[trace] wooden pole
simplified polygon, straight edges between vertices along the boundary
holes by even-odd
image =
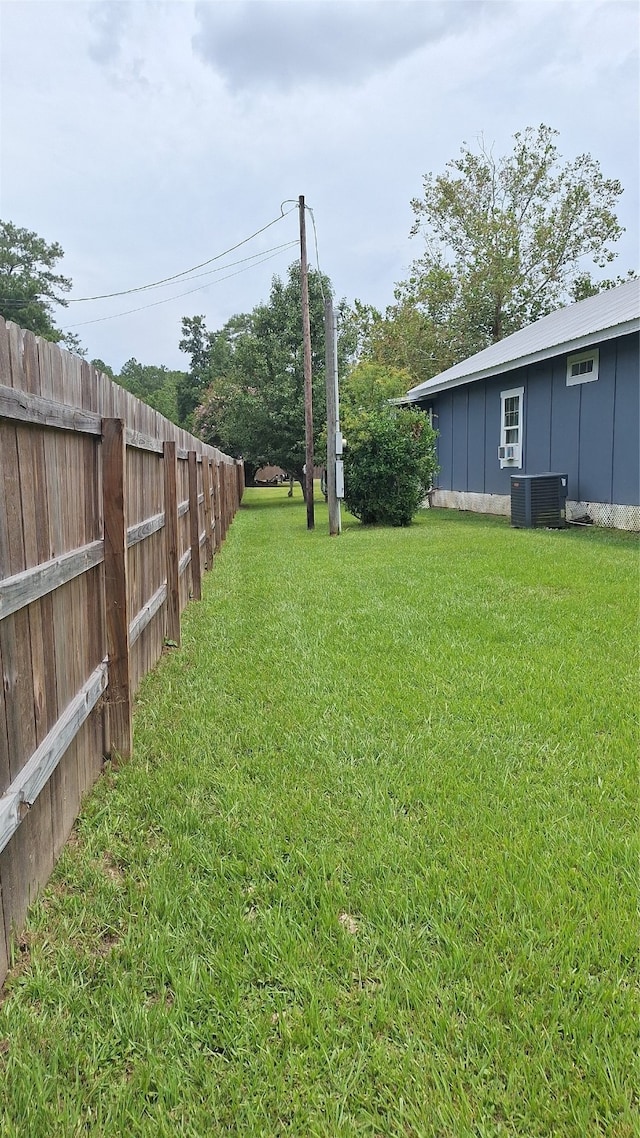
[[[313,470],[314,451],[313,432],[311,335],[310,328],[305,215],[305,202],[304,195],[299,195],[301,270],[303,346],[304,352],[305,433],[305,460],[306,464],[305,485],[305,493],[307,512],[307,529],[314,529]]]
[[[126,447],[124,422],[117,418],[104,418],[102,425],[103,493],[104,503],[104,559],[105,605],[108,655],[108,678],[107,701],[109,709],[110,748],[124,758],[130,757],[132,750],[132,714],[130,688],[130,657],[129,634],[127,559],[126,474]]]
[[[338,430],[338,395],[337,372],[337,352],[336,331],[332,298],[328,297],[325,301],[325,335],[326,351],[325,360],[327,416],[327,493],[330,535],[338,535],[341,531],[341,519],[340,504],[336,491],[336,438]]]

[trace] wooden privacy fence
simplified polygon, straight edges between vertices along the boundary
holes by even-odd
[[[79,358],[0,319],[0,747],[0,984],[7,972],[12,936],[21,929],[28,906],[49,875],[78,814],[82,797],[100,773],[105,756],[131,754],[131,703],[142,677],[154,667],[166,643],[180,643],[180,616],[190,598],[200,598],[203,569],[210,568],[241,500],[244,487],[243,465],[181,430]]]

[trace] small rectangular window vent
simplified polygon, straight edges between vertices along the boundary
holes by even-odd
[[[592,349],[588,351],[568,356],[567,363],[566,385],[570,386],[598,380],[599,362],[599,349]]]

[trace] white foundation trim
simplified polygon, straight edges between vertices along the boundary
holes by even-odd
[[[566,517],[570,522],[588,518],[593,525],[635,531],[640,531],[640,506],[611,504],[606,503],[566,501]],[[471,492],[435,489],[430,492],[429,500],[425,501],[425,506],[455,509],[465,511],[501,515],[510,517],[510,495],[483,494]]]
[[[510,495],[502,495],[484,494],[472,492],[454,491],[435,489],[430,494],[432,506],[437,507],[456,509],[466,511],[510,516]]]

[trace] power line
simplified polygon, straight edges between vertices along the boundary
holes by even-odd
[[[322,280],[322,273],[320,268],[317,233],[314,212],[311,207],[306,206],[307,211],[310,213],[314,234],[314,240],[316,255],[316,260],[319,278],[320,288],[323,301],[325,303],[325,298]]]
[[[103,317],[81,322],[71,326],[67,326],[61,331],[67,331],[84,326],[117,318],[131,314],[164,304],[210,287],[213,283],[218,283],[245,272],[255,265],[249,265],[242,269],[201,286],[161,300],[129,310]],[[284,249],[297,245],[297,241],[292,241],[284,245],[276,247],[276,251],[266,256],[262,254],[247,259],[253,260],[255,264],[261,264],[271,259]],[[255,259],[260,256],[260,260]]]
[[[224,271],[224,270],[239,264],[244,264],[248,261],[253,261],[259,258],[263,258],[267,254],[274,253],[291,247],[297,243],[293,240],[282,244],[259,252],[238,260],[207,271],[206,273],[197,274],[191,278],[186,278],[185,282]],[[12,304],[19,307],[25,307],[35,299],[37,302],[38,298],[0,297],[0,302],[7,305]],[[68,302],[62,299],[56,299],[54,302],[65,307]],[[160,285],[150,285],[149,288],[160,287]]]
[[[65,302],[68,304],[114,298],[120,296],[127,295],[157,287],[186,276],[191,273],[225,256],[239,248],[285,218],[293,209],[283,212],[281,207],[280,215],[238,243],[218,254],[188,269],[158,281],[149,284],[115,292],[90,297],[70,298]]]

